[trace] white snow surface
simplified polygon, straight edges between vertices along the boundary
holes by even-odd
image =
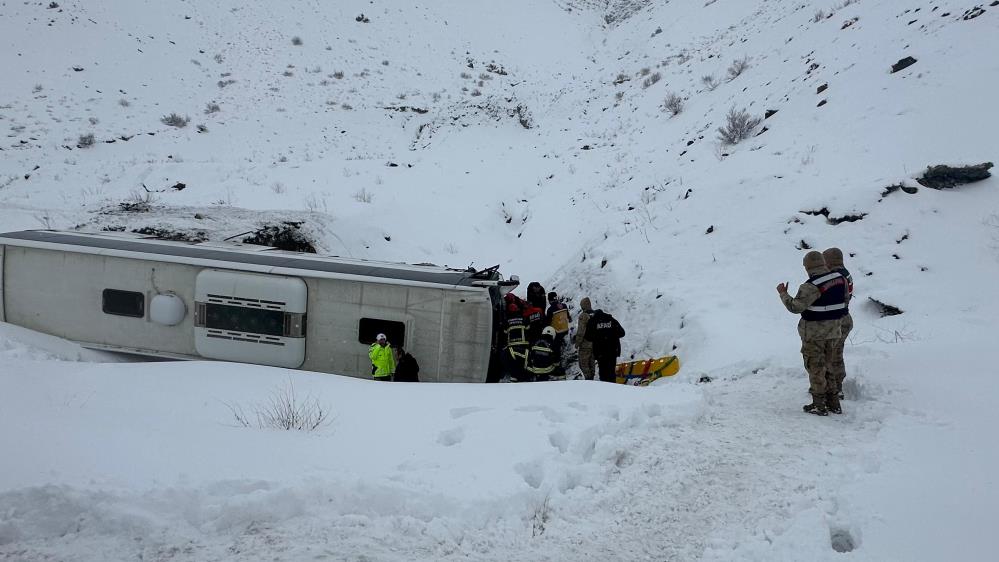
[[[0,323],[0,560],[983,560],[995,557],[991,534],[999,520],[997,422],[996,278],[999,274],[999,182],[994,178],[939,192],[915,184],[928,164],[977,164],[997,159],[999,6],[954,1],[604,0],[219,2],[167,0],[0,2],[0,230],[169,228],[220,240],[272,222],[300,221],[321,252],[352,257],[501,269],[612,312],[625,326],[624,353],[637,359],[677,352],[684,364],[679,375],[640,389],[579,380],[521,385],[382,384],[338,376],[217,362],[138,362]],[[821,418],[800,412],[808,397],[795,323],[773,291],[778,282],[801,283],[803,247],[842,247],[856,282],[844,415]],[[313,433],[244,427],[235,419],[288,392],[330,413]],[[715,133],[732,107],[765,118],[751,137],[732,147],[719,144]],[[684,112],[672,117],[662,104],[670,91],[685,98]],[[897,306],[904,314],[881,318],[869,297]],[[192,118],[183,129],[159,121],[173,112]],[[749,68],[729,81],[726,69],[745,57]],[[889,67],[907,55],[918,62],[895,74]],[[919,188],[915,194],[883,191],[895,183]]]

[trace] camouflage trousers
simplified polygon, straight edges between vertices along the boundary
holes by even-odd
[[[848,314],[840,320],[840,329],[841,333],[840,338],[836,341],[833,360],[829,367],[832,372],[836,380],[836,387],[833,391],[838,393],[842,392],[842,386],[846,375],[844,357],[844,349],[847,338],[853,327],[853,318]]]
[[[833,365],[836,359],[836,347],[841,338],[840,319],[821,321],[799,321],[798,329],[802,342],[801,350],[805,368],[809,375],[810,393],[817,397],[823,397],[828,393],[838,392],[838,379],[833,369]]]
[[[592,343],[586,342],[588,343],[583,343],[578,346],[578,361],[580,369],[586,380],[594,380],[596,364],[593,352]]]

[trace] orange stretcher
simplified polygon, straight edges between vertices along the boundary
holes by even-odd
[[[680,368],[679,357],[670,355],[663,357],[617,364],[615,372],[617,383],[635,386],[645,386],[657,379],[677,374]]]

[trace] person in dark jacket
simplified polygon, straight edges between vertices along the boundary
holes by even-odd
[[[592,313],[587,325],[584,337],[588,341],[592,342],[593,348],[593,355],[597,364],[600,381],[616,383],[616,360],[621,354],[620,338],[625,337],[625,331],[618,321],[609,314],[599,309]]]
[[[528,351],[526,369],[530,377],[538,381],[546,381],[555,378],[564,379],[564,373],[560,368],[560,357],[554,346],[555,330],[550,326],[544,328],[540,337],[536,340]]]
[[[399,382],[419,382],[418,376],[420,368],[416,359],[401,346],[397,350],[398,358],[396,365],[396,369],[394,377],[394,381]]]
[[[539,282],[532,282],[528,284],[527,293],[527,300],[531,305],[544,311],[546,307],[546,293],[544,288]]]
[[[543,308],[540,308],[528,302],[526,306],[522,311],[523,319],[526,330],[527,341],[532,342],[540,337],[543,329],[546,325],[546,320]]]

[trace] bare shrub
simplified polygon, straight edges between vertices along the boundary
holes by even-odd
[[[217,86],[221,89],[233,84],[237,81],[233,79],[224,79],[226,80],[221,80],[217,82]]]
[[[824,10],[820,9],[813,14],[812,23],[816,23],[825,19],[826,19],[826,14]]]
[[[618,85],[630,80],[630,78],[624,73],[619,73],[615,78],[613,81],[613,84]]]
[[[382,60],[381,63],[384,66],[389,66],[390,64],[390,62],[386,59],[387,60]]]
[[[542,502],[536,507],[532,516],[532,537],[537,537],[541,535],[545,532],[547,523],[550,521],[552,513],[550,502],[550,496],[546,496]]]
[[[463,72],[459,76],[463,79],[471,79],[472,77],[471,73]]]
[[[645,67],[640,70],[640,75],[644,77],[650,74],[651,70],[649,67]]]
[[[224,58],[222,54],[220,53],[216,53],[213,58],[216,63],[220,64],[224,62]]]
[[[214,102],[208,102],[204,111],[205,114],[212,114],[220,111],[221,109],[218,103]]]
[[[350,104],[344,103],[342,103],[340,107],[344,110],[352,110],[353,108]]]
[[[758,126],[762,119],[758,117],[753,117],[745,110],[736,110],[733,105],[726,117],[726,126],[717,128],[719,140],[726,145],[733,145],[749,137],[753,130]]]
[[[469,94],[474,97],[481,96],[482,94],[481,90],[475,89]]]
[[[644,78],[642,85],[643,88],[647,88],[653,85],[661,80],[661,73],[656,72]]]
[[[345,75],[346,74],[342,71],[337,71],[332,74],[333,78],[338,79],[343,79]]]
[[[302,40],[299,36],[295,36],[291,39],[291,43],[296,46],[302,46],[303,42]]]
[[[161,122],[166,125],[171,126],[178,128],[186,127],[190,120],[190,117],[183,117],[176,113],[172,113],[168,115],[161,118]]]
[[[681,113],[684,107],[684,102],[683,98],[674,92],[670,92],[664,100],[664,105],[667,110],[670,111],[671,115],[675,116]]]
[[[293,385],[289,380],[286,387],[275,389],[267,401],[251,405],[250,414],[247,414],[239,404],[224,403],[229,409],[237,425],[244,427],[254,427],[261,429],[295,430],[309,432],[315,431],[332,422],[329,408],[322,405],[316,398],[309,396],[299,400]]]
[[[79,136],[77,146],[80,148],[87,148],[92,147],[95,143],[95,137],[93,133],[87,133]]]
[[[295,74],[290,70],[286,70],[281,74],[286,77],[291,77]]]
[[[39,93],[43,91],[43,86],[40,84],[35,84],[32,91],[34,93]]]
[[[118,100],[118,104],[123,107],[128,107],[131,105],[129,101],[124,98],[122,98]]]
[[[370,192],[364,188],[363,188],[353,194],[353,198],[358,202],[365,203],[371,203],[373,200],[374,194]]]
[[[702,82],[707,89],[707,90],[712,91],[718,87],[720,83],[713,75],[706,75],[701,78]]]
[[[48,9],[55,9],[59,8],[59,4],[58,3],[53,1],[48,5]]]
[[[88,118],[88,122],[92,125],[96,125],[99,123],[99,119],[95,117],[92,116]]]
[[[623,99],[624,95],[624,91],[619,91],[615,93],[615,100],[619,102]]]
[[[196,127],[197,132],[200,133],[207,133],[208,129],[206,125],[202,124],[198,124]]]
[[[747,69],[750,67],[750,57],[745,57],[743,58],[734,60],[728,68],[727,73],[729,81],[733,80],[742,74]]]

